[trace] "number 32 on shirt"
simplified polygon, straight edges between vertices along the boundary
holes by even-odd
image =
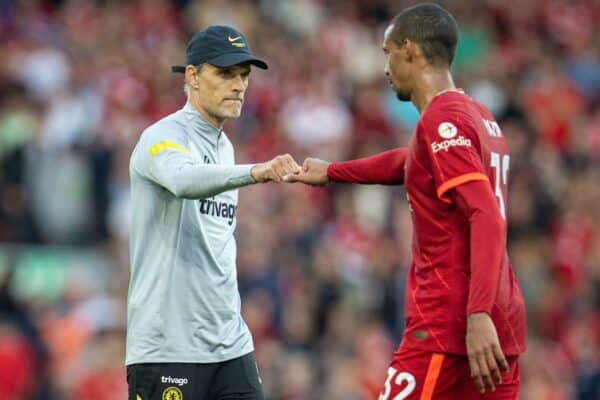
[[[384,389],[378,400],[402,400],[406,399],[414,390],[416,385],[416,381],[414,376],[408,372],[403,372],[397,373],[398,371],[394,367],[389,367],[388,372],[388,376],[385,382]],[[396,395],[391,399],[389,397],[392,389],[391,384],[393,378],[395,386],[404,386],[404,388]]]

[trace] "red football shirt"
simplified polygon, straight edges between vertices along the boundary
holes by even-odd
[[[523,300],[506,253],[506,190],[510,159],[502,132],[489,111],[459,91],[452,90],[435,97],[423,114],[408,148],[398,148],[364,158],[330,164],[326,172],[330,180],[339,182],[373,184],[402,184],[406,181],[414,228],[413,259],[406,295],[407,328],[402,345],[438,352],[465,354],[466,315],[476,312],[488,312],[493,319],[505,354],[512,355],[522,352],[525,347],[525,321]]]
[[[492,115],[486,108],[461,92],[456,90],[443,92],[435,96],[422,114],[408,148],[405,165],[405,182],[413,223],[413,261],[409,273],[406,292],[406,327],[402,345],[435,352],[466,354],[465,342],[471,270],[470,229],[469,221],[457,208],[449,191],[459,185],[472,181],[485,181],[490,183],[498,201],[498,211],[505,222],[509,160],[507,144],[499,127]],[[506,355],[520,354],[525,348],[525,319],[524,302],[507,254],[505,241],[497,244],[503,251],[494,304],[489,311],[497,330],[501,346]]]

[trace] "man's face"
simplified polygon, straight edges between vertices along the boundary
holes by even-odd
[[[390,25],[386,30],[384,35],[383,50],[387,57],[385,69],[385,73],[388,78],[390,85],[396,94],[398,99],[402,101],[411,101],[411,90],[410,65],[407,59],[406,50],[403,46],[399,46],[395,41],[391,39],[390,34],[394,25]]]
[[[199,71],[195,72],[197,76],[191,82],[197,94],[197,103],[202,111],[217,122],[222,123],[226,120],[232,118],[236,118],[240,116],[246,90],[247,90],[251,68],[249,64],[242,64],[229,67],[218,67],[208,64],[204,64]]]

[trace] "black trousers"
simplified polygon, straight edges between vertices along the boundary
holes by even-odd
[[[242,357],[218,363],[203,364],[175,363],[159,363],[135,364],[127,366],[128,400],[264,400],[264,396],[256,362],[252,352]]]

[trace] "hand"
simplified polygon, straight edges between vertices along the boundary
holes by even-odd
[[[466,345],[472,378],[479,391],[484,394],[486,388],[494,392],[495,388],[492,378],[499,384],[502,382],[499,367],[499,365],[503,372],[508,372],[509,367],[501,348],[495,327],[491,318],[486,312],[479,312],[468,315],[467,326]]]
[[[311,185],[324,185],[330,181],[327,175],[327,170],[330,163],[329,162],[314,158],[307,158],[304,162],[302,168],[298,173],[290,174],[284,177],[284,181],[293,183],[294,182],[300,182]]]
[[[254,180],[261,183],[270,181],[279,182],[287,175],[300,172],[300,168],[291,155],[287,154],[283,155],[280,155],[267,162],[255,165],[251,170],[251,174]]]

